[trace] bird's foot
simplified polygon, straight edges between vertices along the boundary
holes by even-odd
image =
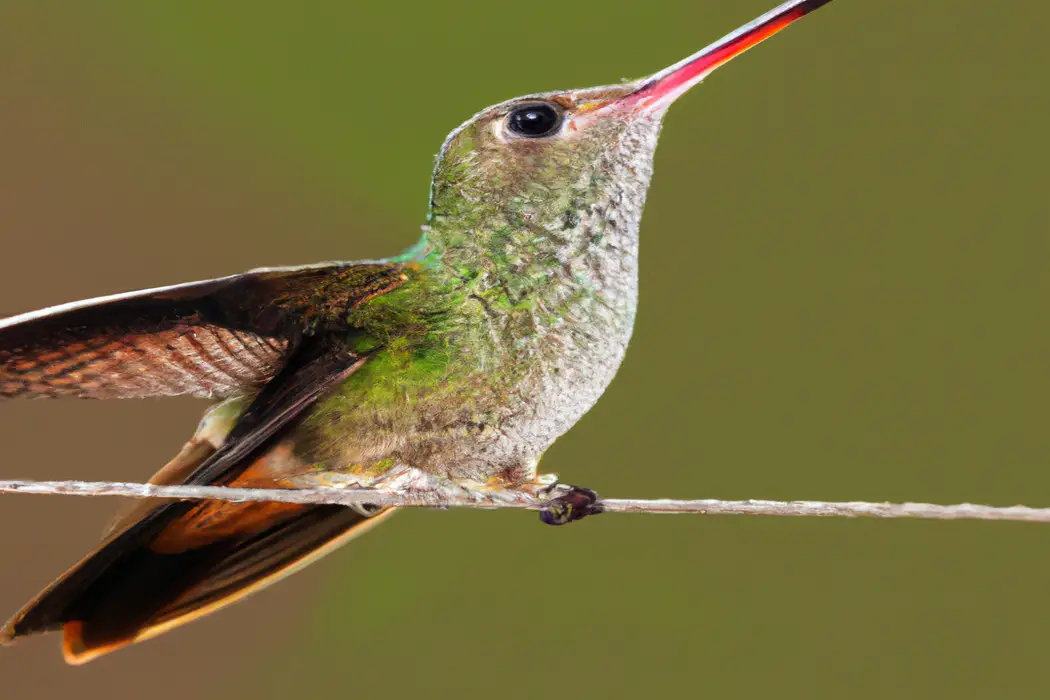
[[[546,503],[540,513],[540,521],[549,525],[563,525],[583,518],[588,516],[603,513],[603,508],[596,492],[588,488],[554,483],[546,490],[548,495],[553,496]]]

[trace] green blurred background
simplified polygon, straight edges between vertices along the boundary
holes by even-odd
[[[543,468],[612,496],[1050,503],[1048,264],[1046,25],[1050,12],[1043,4],[939,0],[839,0],[726,68],[672,109],[662,141],[643,231],[642,297],[634,346],[605,399],[547,454]],[[723,698],[1044,697],[1050,692],[1050,527],[1007,523],[610,516],[555,530],[519,512],[412,511],[266,593],[186,628],[76,669],[62,665],[55,636],[0,650],[4,698],[413,697],[696,696]],[[520,93],[607,83],[656,71],[769,8],[773,0],[648,0],[416,3],[0,0],[0,312],[14,312],[92,295],[226,274],[255,266],[389,255],[413,242],[424,214],[431,157],[449,130],[483,106]],[[144,479],[179,447],[195,425],[201,401],[36,402],[0,404],[2,477]],[[0,499],[0,616],[7,614],[93,545],[116,502],[6,495]]]

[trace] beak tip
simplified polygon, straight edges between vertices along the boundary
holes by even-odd
[[[636,109],[654,110],[665,109],[680,96],[702,81],[717,68],[782,30],[802,17],[832,0],[789,0],[689,57],[639,82],[639,87],[618,101]]]

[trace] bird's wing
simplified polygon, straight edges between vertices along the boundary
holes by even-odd
[[[259,269],[238,275],[84,300],[0,319],[0,399],[22,397],[132,398],[186,394],[222,398],[250,393],[271,378],[283,364],[299,338],[338,317],[340,311],[400,285],[405,279],[401,265],[383,262],[337,262],[305,267]]]
[[[33,600],[0,631],[0,642],[64,626],[67,660],[78,663],[133,642],[144,639],[222,607],[278,579],[345,541],[376,509],[360,512],[335,506],[307,506],[273,503],[202,502],[164,502],[114,531],[101,545]],[[275,448],[303,411],[361,367],[368,358],[351,352],[337,334],[322,333],[304,338],[283,367],[246,408],[218,449],[204,457],[182,483],[272,487],[281,475],[274,470]]]

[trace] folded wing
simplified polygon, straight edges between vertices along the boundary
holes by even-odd
[[[0,629],[0,644],[31,634],[64,628],[66,659],[81,664],[101,654],[153,636],[225,606],[280,579],[344,543],[383,509],[210,501],[190,502],[163,502],[139,510],[110,533],[102,545],[59,578]],[[157,481],[275,488],[283,476],[285,458],[276,447],[301,413],[363,365],[368,358],[352,353],[334,333],[305,337],[279,372],[250,403],[218,448],[203,451],[195,458],[188,457],[183,469]]]

